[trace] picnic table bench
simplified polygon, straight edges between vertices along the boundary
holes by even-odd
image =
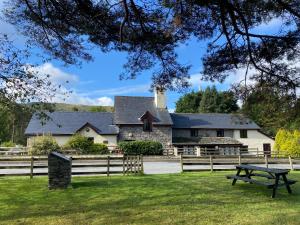
[[[230,175],[226,176],[228,180],[229,179],[233,179],[232,185],[235,185],[236,181],[239,180],[253,184],[255,184],[265,186],[268,188],[273,189],[272,196],[270,197],[275,198],[277,188],[281,186],[285,186],[289,194],[290,193],[291,195],[292,191],[290,185],[294,184],[297,182],[295,180],[291,180],[287,179],[287,176],[289,172],[290,171],[286,169],[282,169],[268,168],[250,165],[245,165],[241,164],[241,165],[236,166],[237,171],[236,175]],[[267,181],[262,181],[251,178],[253,177],[260,177],[267,178]],[[241,174],[242,171],[246,172],[244,173],[246,174]],[[256,173],[258,172],[263,172],[261,173]]]

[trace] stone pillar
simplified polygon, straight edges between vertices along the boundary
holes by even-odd
[[[53,152],[49,154],[48,159],[48,181],[49,181],[48,185],[49,189],[66,188],[71,184],[72,166],[72,160],[62,154],[55,152]]]
[[[200,146],[196,146],[195,149],[196,147],[196,154],[197,156],[201,156],[201,150]]]
[[[174,156],[178,156],[178,147],[174,147]]]

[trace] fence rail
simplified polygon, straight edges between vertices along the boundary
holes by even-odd
[[[72,170],[72,175],[90,175],[105,174],[109,176],[112,174],[121,174],[125,175],[134,174],[134,175],[138,174],[143,173],[143,156],[139,155],[109,156],[87,156],[81,155],[79,156],[72,156],[72,169],[74,168],[76,170]],[[9,170],[16,169],[25,169],[29,172],[23,171],[18,171],[11,173],[0,171],[0,176],[30,176],[31,179],[34,176],[47,175],[49,171],[36,171],[36,169],[47,169],[48,167],[47,156],[40,156],[36,157],[32,156],[15,156],[13,157],[0,157],[0,168],[1,170],[5,169]],[[87,170],[87,168],[91,168],[93,170]],[[103,170],[94,170],[98,168]]]
[[[188,156],[180,155],[181,172],[191,172],[208,170],[212,171],[219,170],[233,170],[230,167],[226,168],[218,168],[214,167],[220,165],[224,166],[229,165],[252,164],[262,164],[268,167],[273,164],[287,164],[291,170],[299,170],[293,166],[300,165],[300,157],[290,157],[292,156],[284,157],[274,157],[266,155],[257,157],[241,155],[228,157],[224,156],[212,156],[214,155],[204,157],[194,156]],[[210,166],[203,168],[199,168],[199,166]]]

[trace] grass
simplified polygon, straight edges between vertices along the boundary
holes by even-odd
[[[267,224],[300,224],[300,182],[292,186],[293,194],[289,195],[284,188],[280,189],[276,199],[270,199],[271,190],[261,187],[240,182],[232,187],[230,180],[225,179],[225,175],[233,172],[203,172],[186,174],[162,175],[95,177],[73,177],[72,183],[73,187],[66,190],[47,190],[47,177],[37,177],[32,180],[26,177],[9,177],[0,178],[0,224],[94,224],[202,224]],[[293,172],[288,177],[300,181],[300,172]]]

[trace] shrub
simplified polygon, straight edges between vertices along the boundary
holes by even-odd
[[[280,129],[277,133],[275,139],[275,144],[274,148],[280,152],[278,153],[284,154],[282,155],[300,156],[300,131],[296,130],[295,131],[291,131]]]
[[[93,143],[88,151],[89,154],[109,154],[109,151],[107,145],[99,143],[95,143],[94,145]]]
[[[11,141],[7,141],[2,143],[1,142],[1,147],[14,147],[17,145]]]
[[[83,154],[89,153],[88,152],[89,150],[93,144],[88,138],[79,134],[76,134],[71,137],[66,145],[65,147],[64,145],[64,149],[68,148],[76,150]]]
[[[55,151],[60,151],[60,148],[55,139],[51,136],[47,135],[48,136],[42,136],[36,137],[35,136],[33,145],[30,149],[30,154],[33,155],[47,155],[52,152]]]
[[[135,141],[125,142],[123,141],[118,144],[121,150],[122,149],[125,155],[126,154],[133,154],[152,155],[162,155],[163,153],[163,147],[161,143],[153,141]]]

